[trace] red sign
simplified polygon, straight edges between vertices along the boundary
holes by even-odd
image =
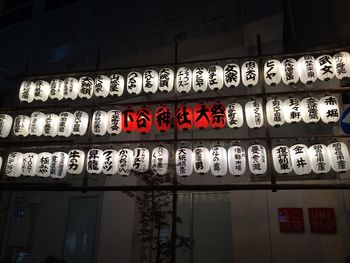
[[[334,208],[308,208],[309,217],[310,225],[311,232],[316,233],[336,233],[336,221]]]
[[[305,231],[303,213],[303,209],[301,208],[278,208],[278,216],[280,228],[280,232],[285,233],[304,233]]]

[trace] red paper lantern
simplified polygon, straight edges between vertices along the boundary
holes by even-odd
[[[161,105],[156,109],[155,116],[155,123],[156,129],[160,131],[161,132],[165,132],[169,130],[171,126],[171,121],[172,117],[170,109],[165,105]]]
[[[219,102],[216,102],[215,104],[211,106],[210,111],[210,123],[211,127],[216,129],[220,129],[224,127],[226,123],[225,108],[225,106]]]
[[[136,114],[134,110],[130,108],[128,108],[122,112],[122,130],[128,133],[129,133],[135,130],[136,128]]]
[[[192,128],[192,122],[193,116],[191,108],[184,105],[183,106],[179,106],[176,111],[176,124],[178,128],[183,130],[187,130]]]
[[[139,133],[144,134],[148,133],[151,131],[152,123],[152,115],[151,111],[147,108],[145,107],[143,107],[139,109],[136,114],[136,126]]]
[[[210,120],[209,116],[210,114],[210,110],[208,106],[203,103],[200,103],[196,105],[193,110],[193,118],[194,126],[199,129],[204,129],[208,127],[209,125]]]

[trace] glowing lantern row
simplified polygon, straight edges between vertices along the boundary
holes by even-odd
[[[280,72],[281,65],[279,61],[274,59],[266,61],[266,62],[264,66],[264,76],[266,84],[273,86],[274,86],[280,83],[281,79],[281,70]]]
[[[250,172],[254,175],[261,175],[267,172],[267,157],[265,147],[261,145],[255,144],[249,147],[247,151],[248,153],[249,166]]]
[[[248,61],[243,63],[241,73],[242,71],[242,82],[244,86],[251,87],[256,86],[258,82],[259,78],[259,73],[258,64],[254,61]]]
[[[0,137],[2,138],[6,138],[9,134],[11,130],[13,121],[13,119],[10,115],[6,114],[0,114]]]
[[[264,123],[263,113],[263,109],[262,104],[260,100],[254,100],[247,102],[245,105],[245,115],[247,124],[249,128],[253,129],[262,127]]]

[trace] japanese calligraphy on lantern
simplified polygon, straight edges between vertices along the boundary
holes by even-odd
[[[184,177],[190,176],[192,173],[193,167],[192,152],[191,150],[187,148],[181,147],[176,151],[175,158],[176,171],[177,175]]]
[[[286,122],[289,123],[296,123],[301,121],[302,117],[301,111],[300,100],[297,98],[287,98],[283,103],[284,117]]]
[[[315,62],[316,66],[316,70],[317,76],[321,81],[326,81],[331,79],[334,77],[334,73],[332,57],[328,55],[322,55],[318,57]]]
[[[237,64],[229,63],[231,64],[227,64],[224,68],[224,82],[225,86],[230,87],[236,87],[239,85],[240,81],[240,68]]]
[[[28,136],[29,132],[30,124],[30,117],[29,117],[25,115],[17,115],[15,118],[13,127],[13,131],[16,137],[17,136],[24,136],[24,137]]]
[[[242,82],[244,86],[248,87],[252,87],[258,84],[259,75],[258,64],[254,61],[247,61],[243,63],[241,73],[242,71]]]
[[[168,92],[172,91],[174,84],[174,73],[172,69],[166,68],[162,68],[159,72],[159,90],[162,92]]]
[[[219,129],[223,128],[226,124],[226,116],[225,112],[226,110],[225,106],[221,103],[219,102],[215,102],[210,108],[210,126],[215,129]]]
[[[119,134],[122,130],[122,112],[119,110],[110,110],[108,113],[107,132],[110,134],[114,135]]]
[[[330,170],[330,159],[328,149],[325,145],[321,144],[316,144],[309,147],[308,152],[312,170],[313,172],[318,174],[321,173],[328,173]]]
[[[156,129],[160,131],[161,132],[165,132],[169,130],[171,126],[171,123],[172,117],[170,109],[165,105],[159,105],[161,106],[157,107],[155,114],[155,123]]]
[[[118,174],[122,175],[123,176],[128,176],[130,173],[132,169],[133,163],[133,152],[132,150],[127,148],[122,148],[124,149],[119,150],[118,155]]]
[[[347,52],[337,52],[333,57],[333,67],[335,75],[338,79],[349,78],[350,78],[350,54]]]
[[[202,67],[198,67],[193,70],[192,86],[194,91],[198,93],[206,91],[208,84],[208,72],[206,68]]]
[[[55,114],[46,114],[46,117],[44,123],[44,127],[43,134],[46,136],[54,137],[57,136],[58,132],[59,122],[59,116]]]
[[[298,175],[305,175],[310,173],[311,171],[311,165],[308,152],[308,148],[306,145],[302,144],[297,144],[290,147],[290,153],[292,165],[294,172]]]
[[[81,150],[75,149],[71,150],[70,150],[68,154],[68,173],[70,174],[77,175],[82,173],[84,168],[85,157],[85,153]]]
[[[61,179],[65,177],[67,173],[68,165],[68,154],[63,152],[56,152],[52,154],[52,160],[50,170],[50,175],[52,178]]]
[[[48,82],[40,80],[39,80],[35,82],[34,96],[34,100],[43,101],[47,101],[48,97],[49,99],[50,89],[50,85]]]
[[[49,97],[52,99],[62,100],[64,96],[64,84],[62,80],[58,79],[55,79],[51,81],[50,86],[51,86],[50,91]]]
[[[110,89],[110,80],[108,76],[102,75],[98,75],[95,79],[94,93],[96,97],[106,97],[109,95]]]
[[[325,96],[327,97],[322,97],[318,102],[319,112],[321,120],[325,123],[329,123],[336,122],[339,120],[340,114],[339,110],[338,99],[334,96]]]
[[[80,98],[84,98],[89,99],[92,97],[94,89],[94,81],[92,78],[88,77],[81,77],[79,80],[79,85],[80,87],[78,95]]]
[[[234,103],[227,104],[225,113],[226,113],[227,124],[229,128],[238,128],[242,127],[244,120],[243,115],[243,111],[242,106],[238,103],[232,102]]]
[[[272,150],[273,164],[276,172],[280,174],[284,174],[291,173],[292,171],[292,166],[290,154],[288,146],[280,145],[275,147]]]
[[[304,84],[310,84],[316,81],[317,77],[316,70],[315,62],[315,58],[313,56],[307,55],[300,58],[299,57],[298,64],[298,72],[300,79],[300,81]]]
[[[114,74],[110,76],[110,89],[109,94],[112,96],[118,96],[118,97],[122,96],[122,95],[124,91],[125,81],[123,76],[118,74]]]
[[[34,100],[35,85],[36,84],[30,81],[23,81],[21,84],[19,94],[19,99],[20,101],[24,101],[30,103]]]
[[[194,171],[199,174],[204,174],[208,172],[209,172],[211,165],[211,157],[210,152],[206,147],[200,146],[193,150],[193,157],[194,167]]]
[[[99,110],[94,112],[92,120],[92,133],[95,135],[104,136],[107,130],[108,120],[108,114],[104,111]]]
[[[31,135],[40,136],[43,134],[46,115],[40,112],[33,112],[31,115],[30,121],[29,134]]]
[[[223,69],[221,66],[217,65],[213,65],[208,68],[208,87],[212,90],[218,90],[222,89],[224,82],[224,74]]]
[[[37,154],[32,152],[28,152],[23,154],[22,169],[22,175],[27,176],[35,176],[37,172],[38,159],[38,155]]]
[[[284,112],[283,105],[284,105],[282,101],[276,98],[269,100],[266,104],[266,110],[267,120],[270,126],[274,126],[277,127],[284,124],[285,121],[284,116]]]
[[[74,135],[78,135],[82,136],[86,133],[88,126],[89,120],[89,116],[86,112],[82,111],[75,111],[73,115],[73,123],[72,134]]]
[[[151,165],[151,169],[155,171],[160,175],[163,175],[167,173],[169,158],[169,152],[165,147],[161,146],[154,148],[152,152]]]
[[[79,82],[77,79],[70,77],[69,77],[64,80],[63,89],[64,98],[66,99],[70,99],[74,100],[78,97],[80,86],[79,87]]]
[[[147,108],[145,107],[141,107],[136,113],[136,127],[139,133],[144,134],[148,133],[151,131],[152,125],[152,115],[151,111]]]
[[[136,128],[136,114],[134,110],[128,107],[128,108],[122,111],[122,130],[128,133],[129,133],[135,130]]]
[[[252,145],[248,148],[248,152],[249,168],[252,174],[257,175],[261,175],[267,172],[267,159],[265,147],[261,145],[255,144],[253,145]]]
[[[13,120],[12,116],[11,116],[7,114],[0,114],[0,137],[2,138],[6,138],[9,134],[11,130],[12,126]]]
[[[209,116],[210,112],[210,109],[206,104],[202,103],[198,103],[193,109],[193,122],[195,127],[199,129],[204,129],[208,127],[210,122]]]
[[[320,119],[319,109],[318,104],[318,99],[314,97],[307,97],[309,98],[304,98],[301,102],[301,106],[302,118],[305,123],[314,123],[319,121]]]
[[[246,121],[249,128],[258,128],[262,127],[264,122],[263,116],[263,112],[262,103],[259,101],[261,100],[251,100],[245,104],[245,111]]]
[[[274,86],[280,83],[281,79],[280,67],[281,67],[280,63],[278,60],[272,59],[267,61],[266,61],[264,65],[264,77],[266,84],[273,86]]]
[[[211,158],[211,167],[210,165],[211,172],[214,176],[219,177],[224,176],[227,172],[227,153],[226,149],[220,146],[216,146],[212,148],[211,148],[210,152]]]
[[[175,83],[176,90],[181,93],[184,94],[190,92],[192,80],[192,70],[186,67],[180,67],[177,71]]]
[[[137,172],[144,172],[148,170],[149,166],[149,161],[150,157],[149,150],[146,148],[142,147],[138,147],[134,149],[133,156],[133,162],[132,169]]]
[[[243,175],[245,173],[246,169],[246,153],[244,149],[240,146],[231,146],[228,150],[227,154],[228,156],[228,165],[229,171],[232,175],[237,176]]]
[[[23,154],[19,152],[11,152],[8,156],[5,169],[6,175],[10,177],[19,177],[21,174],[22,170],[23,158]]]
[[[68,112],[62,112],[59,114],[59,118],[58,133],[57,131],[58,136],[61,136],[68,137],[71,135],[73,128],[74,117],[72,113]]]
[[[102,172],[103,166],[103,161],[104,163],[103,156],[103,151],[99,149],[91,149],[88,151],[87,158],[87,165],[86,163],[87,172],[93,174],[99,174]]]
[[[118,156],[118,151],[117,151],[113,149],[108,149],[103,151],[103,159],[102,170],[104,174],[109,175],[114,175],[117,173],[118,169],[118,164],[117,160]]]
[[[184,105],[183,106],[179,106],[176,111],[176,123],[179,129],[183,130],[187,130],[192,128],[192,118],[193,116],[191,108]]]
[[[142,87],[142,75],[138,72],[132,71],[134,72],[130,72],[127,77],[127,90],[129,94],[133,94],[137,95],[141,93]]]
[[[339,142],[335,142],[328,145],[328,149],[330,158],[330,161],[332,169],[336,172],[345,172],[349,170],[350,168],[350,161],[349,152],[347,147],[345,143]]]
[[[281,74],[283,83],[287,85],[292,85],[297,83],[299,79],[299,76],[297,68],[297,62],[295,59],[291,58],[287,58],[281,62]]]
[[[159,78],[158,75],[157,71],[150,69],[148,69],[144,71],[143,76],[143,89],[145,93],[156,93],[158,89]]]
[[[52,154],[48,152],[43,152],[38,154],[38,160],[37,171],[37,175],[40,177],[49,177],[50,175],[50,170],[52,159]]]

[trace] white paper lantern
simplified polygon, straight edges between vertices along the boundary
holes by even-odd
[[[127,148],[123,148],[118,151],[118,159],[117,157],[118,163],[118,174],[123,176],[127,176],[130,175],[131,169],[132,171],[133,161],[133,152],[132,150]]]
[[[49,97],[52,99],[62,100],[64,96],[64,82],[62,80],[58,79],[55,79],[51,81],[50,86],[50,93]]]
[[[44,102],[48,100],[50,93],[50,85],[48,82],[40,80],[38,80],[35,84],[34,96],[34,100],[44,101],[42,102]]]
[[[52,160],[52,154],[48,152],[43,152],[38,154],[38,160],[37,171],[37,175],[40,177],[49,177],[50,175],[50,171]]]
[[[311,164],[311,167],[314,173],[320,174],[321,173],[328,173],[330,170],[331,165],[329,153],[327,146],[322,144],[317,144],[309,147],[308,152]]]
[[[29,130],[29,134],[35,136],[41,136],[43,133],[45,125],[46,116],[44,113],[38,112],[33,112],[31,115],[30,126]]]
[[[122,96],[122,95],[124,91],[125,81],[123,76],[118,74],[114,74],[110,76],[110,90],[109,94],[112,96],[118,96],[118,97]]]
[[[267,157],[265,147],[261,145],[255,144],[253,145],[252,145],[248,148],[248,152],[249,168],[252,174],[257,175],[261,175],[267,172]]]
[[[117,174],[118,168],[117,157],[118,159],[118,151],[112,149],[108,149],[103,151],[103,165],[102,170],[105,175],[113,175]]]
[[[192,80],[192,70],[186,67],[180,67],[177,71],[175,83],[176,90],[180,93],[184,94],[190,92],[191,88]]]
[[[292,165],[289,148],[288,146],[280,145],[275,147],[272,150],[273,163],[275,170],[278,174],[284,174],[291,173],[293,168]]]
[[[24,136],[24,137],[28,136],[29,132],[30,124],[30,117],[25,115],[17,115],[15,118],[13,127],[13,131],[16,137],[17,136]]]
[[[227,153],[226,149],[220,146],[216,146],[212,148],[211,148],[210,152],[211,158],[211,172],[214,176],[219,177],[226,175],[227,171]]]
[[[300,58],[299,57],[298,64],[298,72],[300,79],[300,81],[304,84],[310,84],[316,81],[317,77],[315,61],[315,59],[313,56],[307,55]]]
[[[31,152],[27,153],[25,153],[23,154],[22,171],[22,175],[27,176],[34,176],[37,174],[38,162],[38,154]]]
[[[12,126],[13,120],[12,116],[11,116],[7,114],[0,114],[0,137],[2,138],[6,138],[9,134],[11,130]]]
[[[318,105],[318,99],[315,97],[309,97],[302,100],[300,106],[301,104],[301,108],[302,118],[305,123],[315,123],[319,121],[320,119],[320,113]]]
[[[50,175],[52,178],[61,179],[65,177],[66,177],[67,172],[68,168],[68,154],[63,152],[56,152],[52,154],[52,159],[50,171]]]
[[[303,175],[311,173],[311,164],[308,153],[308,148],[306,145],[302,144],[297,144],[290,147],[290,154],[292,165],[294,172],[298,175]]]
[[[149,166],[149,161],[150,157],[149,150],[146,148],[142,147],[138,147],[134,149],[133,156],[133,164],[132,169],[137,172],[144,172],[148,170]]]
[[[259,101],[261,100],[254,100],[247,102],[245,105],[245,111],[246,121],[249,128],[258,128],[262,127],[264,123],[263,110],[262,103]]]
[[[63,93],[65,99],[70,99],[75,100],[78,96],[80,88],[79,81],[75,78],[69,77],[64,80],[64,84]]]
[[[133,94],[137,95],[141,93],[142,87],[142,75],[138,72],[132,71],[134,72],[130,72],[127,77],[127,90],[129,94]]]
[[[192,86],[194,91],[198,93],[206,91],[208,84],[208,72],[206,68],[202,67],[198,67],[193,70],[192,79]]]
[[[143,76],[143,89],[145,93],[149,93],[153,94],[157,92],[158,89],[159,79],[157,71],[150,69],[148,69],[144,71]]]
[[[338,52],[340,53],[336,53],[333,57],[333,67],[335,75],[338,79],[349,78],[350,78],[350,54],[347,52]]]
[[[49,136],[53,137],[57,136],[58,132],[59,125],[60,119],[58,115],[54,114],[46,114],[46,117],[44,121],[44,128],[43,133],[45,136]]]
[[[194,166],[194,171],[199,174],[205,174],[209,172],[211,165],[211,156],[210,152],[206,147],[200,146],[193,150],[193,158]]]
[[[246,153],[244,149],[240,146],[231,146],[228,150],[228,167],[231,174],[235,176],[239,176],[244,174],[246,170],[247,161],[246,160]]]
[[[318,78],[322,81],[327,81],[333,78],[334,76],[333,60],[331,56],[327,55],[322,55],[318,57],[315,62],[316,66],[316,73]]]
[[[285,121],[284,116],[284,110],[283,105],[284,105],[282,101],[276,98],[269,100],[266,104],[266,110],[267,120],[270,126],[278,127],[279,126],[283,125]]]
[[[239,85],[241,76],[240,75],[240,68],[237,64],[231,63],[229,64],[227,64],[224,68],[224,82],[225,86],[230,87],[236,87]]]
[[[3,161],[3,159],[0,155],[0,172],[2,167]]]
[[[89,121],[89,114],[83,111],[75,111],[73,115],[73,123],[72,134],[81,136],[85,135],[86,132],[88,127]]]
[[[84,98],[89,99],[92,97],[94,90],[94,84],[95,84],[93,79],[89,77],[84,76],[79,79],[79,92],[78,94],[79,98]]]
[[[60,136],[69,137],[72,133],[74,120],[74,116],[72,113],[68,112],[61,112],[59,115],[59,123],[57,135]]]
[[[226,115],[227,124],[229,128],[241,128],[244,122],[243,111],[242,106],[238,103],[233,102],[233,103],[228,104],[225,111]]]
[[[212,65],[214,66],[210,66],[208,70],[208,87],[212,90],[221,90],[224,84],[224,74],[223,69],[221,66],[217,65]]]
[[[88,152],[87,156],[87,160],[86,167],[88,173],[93,174],[98,174],[102,173],[103,167],[104,158],[103,154],[103,150],[97,149],[90,149]]]
[[[19,177],[21,174],[22,170],[23,158],[23,154],[19,152],[11,152],[8,157],[7,159],[6,166],[5,171],[6,169],[6,175],[9,177]]]
[[[165,147],[161,146],[154,148],[152,152],[151,165],[151,169],[155,171],[160,175],[164,175],[167,173],[169,158],[169,152]]]
[[[29,103],[30,103],[34,100],[34,96],[35,88],[36,87],[35,83],[34,83],[30,81],[23,81],[21,84],[19,94],[19,100],[21,101],[25,101]]]
[[[266,84],[271,85],[269,86],[274,86],[280,83],[281,79],[281,64],[278,60],[272,59],[267,61],[266,61],[264,65],[264,77]]]
[[[241,73],[242,71],[242,82],[244,86],[248,87],[252,87],[256,85],[257,85],[259,78],[259,73],[258,64],[254,61],[247,61],[243,63]]]
[[[340,114],[338,100],[335,96],[326,96],[321,98],[318,102],[319,111],[321,120],[325,123],[333,123],[338,121],[340,116]]]
[[[95,135],[104,136],[107,130],[108,120],[108,114],[104,111],[99,110],[94,112],[92,120],[92,133]]]
[[[281,62],[281,75],[283,83],[287,85],[292,85],[297,83],[299,79],[298,66],[298,64],[296,60],[292,58],[287,58]]]
[[[162,92],[168,92],[172,91],[174,84],[174,72],[172,69],[168,68],[162,68],[159,72],[159,90]]]
[[[107,132],[110,134],[114,135],[119,134],[122,130],[122,120],[121,122],[122,112],[119,110],[110,110],[108,113]]]
[[[99,75],[95,78],[95,82],[94,93],[96,97],[104,97],[104,98],[108,96],[110,91],[110,80],[108,76],[103,75]]]
[[[300,103],[300,100],[297,98],[289,98],[285,100],[283,104],[284,117],[286,122],[289,123],[296,123],[301,121],[302,117],[302,111]]]
[[[68,154],[68,173],[71,174],[78,175],[82,173],[84,168],[85,156],[85,152],[81,150],[75,149],[71,150],[70,150]]]
[[[330,160],[332,169],[336,172],[340,172],[340,173],[348,171],[350,168],[350,158],[348,149],[345,143],[339,142],[334,142],[327,146],[329,152]]]
[[[190,176],[192,174],[193,166],[193,155],[191,150],[187,148],[182,147],[178,149],[177,150],[175,156],[176,171],[177,175],[184,177]]]

